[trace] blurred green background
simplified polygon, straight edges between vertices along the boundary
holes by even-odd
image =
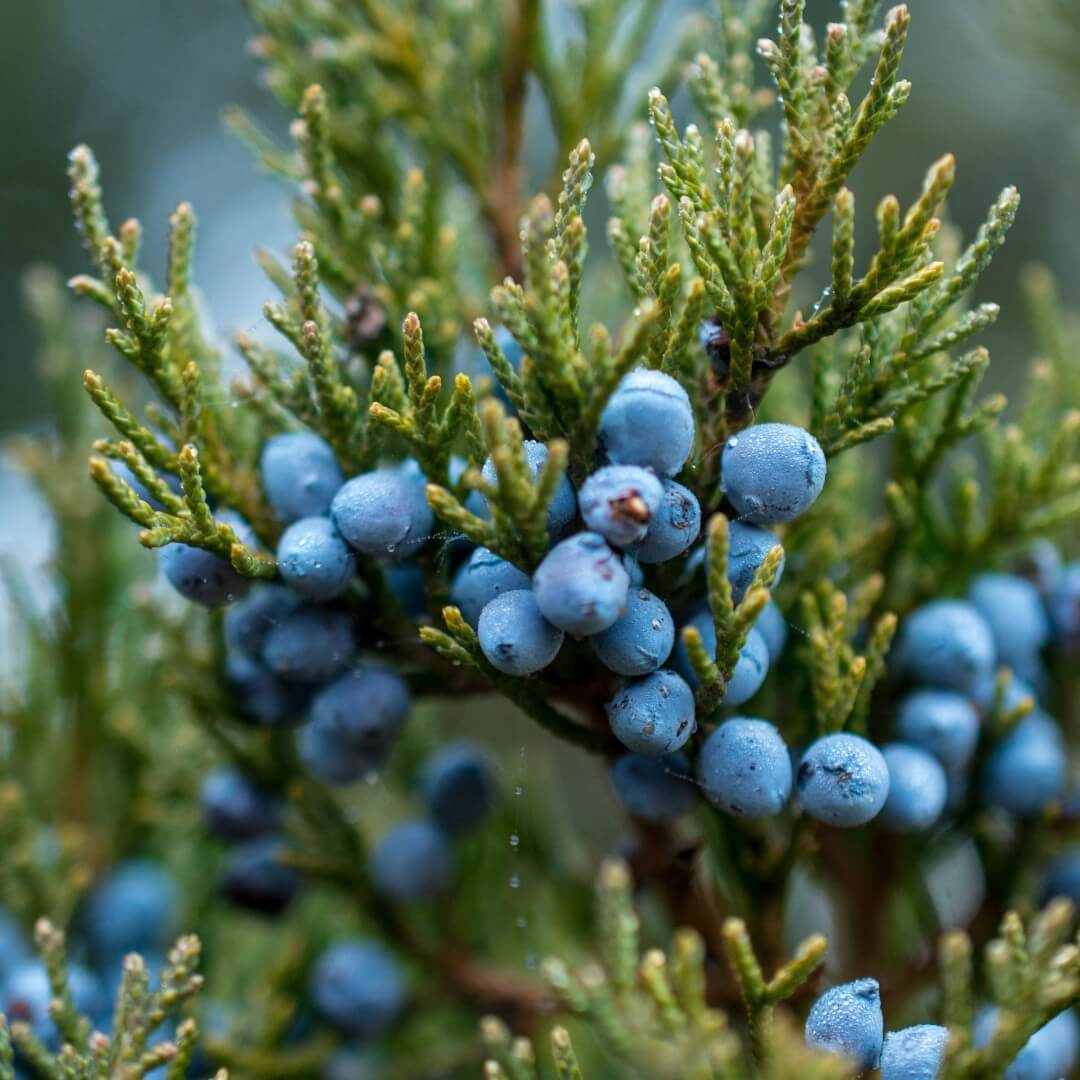
[[[114,221],[137,215],[146,227],[146,267],[161,266],[165,217],[180,198],[193,201],[201,220],[196,273],[222,333],[258,326],[262,301],[268,294],[249,253],[257,243],[280,249],[293,237],[283,189],[257,172],[243,149],[222,129],[221,110],[227,104],[242,104],[272,129],[283,132],[287,119],[258,84],[257,66],[245,47],[251,29],[241,0],[46,0],[34,4],[0,2],[0,41],[4,41],[4,63],[0,67],[0,147],[0,232],[6,253],[0,263],[0,318],[5,329],[0,357],[0,432],[35,427],[48,420],[30,359],[29,330],[20,303],[18,277],[34,261],[50,261],[67,274],[83,269],[82,255],[66,207],[65,154],[77,141],[92,144],[102,165],[108,206]],[[915,84],[910,103],[880,137],[853,179],[863,231],[872,229],[873,206],[881,195],[892,190],[906,203],[918,190],[926,164],[949,149],[958,157],[959,174],[949,209],[969,236],[1002,186],[1014,182],[1023,194],[1022,210],[1006,251],[982,282],[983,297],[1001,302],[1004,315],[989,340],[997,360],[994,384],[1008,386],[1028,349],[1016,279],[1023,264],[1036,259],[1052,267],[1068,301],[1080,293],[1080,248],[1075,239],[1075,183],[1080,154],[1080,48],[1080,6],[1073,0],[910,0],[914,25],[902,73]],[[810,0],[810,19],[818,28],[836,16],[836,0]]]

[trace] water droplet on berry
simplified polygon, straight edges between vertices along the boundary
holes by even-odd
[[[516,797],[520,797],[523,793],[523,789],[521,785],[517,785],[512,789],[512,794]]]
[[[512,834],[509,838],[509,844],[511,847],[516,849],[520,843],[520,837],[516,834]]]
[[[519,875],[515,873],[510,876],[509,885],[511,889],[518,889],[521,885],[521,880]]]

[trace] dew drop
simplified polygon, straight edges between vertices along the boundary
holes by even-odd
[[[520,842],[520,837],[516,834],[512,834],[509,838],[509,843],[510,847],[515,849],[519,846]]]
[[[521,885],[521,878],[516,872],[509,877],[509,885],[511,889],[519,889]]]
[[[520,797],[523,793],[523,789],[521,785],[517,785],[512,789],[512,794],[516,797]]]
[[[518,915],[515,920],[515,926],[520,929],[525,929],[528,924],[527,918],[523,915]]]

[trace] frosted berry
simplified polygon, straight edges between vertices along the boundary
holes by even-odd
[[[159,550],[159,561],[163,574],[172,586],[185,598],[206,607],[218,607],[238,599],[251,587],[251,579],[240,575],[226,559],[200,548],[180,543],[171,543]],[[238,516],[228,510],[217,515],[217,521],[232,527],[238,539],[247,546],[255,546],[255,537],[249,526]]]
[[[577,499],[571,481],[564,475],[555,491],[548,508],[547,527],[552,538],[559,538],[564,534],[577,516]],[[524,440],[523,448],[527,465],[534,479],[539,476],[547,462],[549,455],[548,447],[543,443],[533,440]],[[493,460],[489,456],[482,469],[482,476],[489,484],[496,485],[498,477]]]
[[[763,636],[755,626],[749,632],[741,650],[735,668],[725,690],[724,704],[735,708],[748,701],[759,689],[767,675],[769,667],[769,651]],[[716,648],[715,626],[710,612],[705,609],[687,623],[699,632],[705,653],[711,657],[715,656]],[[686,648],[680,636],[675,649],[674,667],[692,687],[697,687],[697,679],[693,672]]]
[[[295,592],[312,601],[325,601],[341,595],[353,580],[356,570],[355,557],[330,519],[326,517],[305,517],[297,520],[286,529],[279,542],[276,554],[280,576]]]
[[[1080,648],[1080,562],[1074,562],[1066,565],[1061,571],[1048,599],[1048,606],[1056,640],[1060,647],[1068,651],[1073,652]]]
[[[425,582],[422,571],[414,560],[387,565],[384,570],[384,576],[388,588],[407,613],[414,618],[420,618],[428,612],[428,601]]]
[[[229,769],[216,769],[204,779],[200,792],[200,803],[204,819],[209,827],[217,836],[229,841],[246,840],[275,831],[279,825],[281,806],[277,798],[240,772]]]
[[[576,637],[591,635],[607,629],[626,611],[629,577],[620,559],[599,534],[584,531],[562,541],[549,552],[534,574],[532,584],[536,602],[543,616],[555,626]]]
[[[614,736],[632,752],[655,756],[667,754],[682,748],[695,728],[693,693],[685,681],[673,671],[661,669],[639,680],[628,683],[608,703],[606,711]]]
[[[284,585],[269,584],[256,587],[249,594],[226,610],[223,621],[225,640],[228,648],[254,658],[259,656],[266,638],[271,629],[300,605],[300,598],[290,589]]]
[[[701,528],[701,514],[699,502],[690,490],[672,480],[665,480],[663,486],[663,496],[659,508],[653,513],[646,536],[633,550],[633,554],[641,563],[650,564],[665,562],[682,555],[698,538]]]
[[[966,765],[973,755],[978,738],[979,720],[975,707],[967,697],[954,691],[926,689],[913,692],[901,702],[897,717],[897,733],[900,738],[934,754],[947,770],[956,770]]]
[[[862,1073],[876,1066],[882,1050],[884,1026],[879,987],[875,979],[865,978],[831,988],[818,998],[810,1010],[805,1027],[805,1038],[809,1046],[846,1057],[857,1072]]]
[[[948,1029],[940,1025],[922,1024],[887,1033],[884,1042],[879,1067],[881,1080],[936,1080],[943,1063],[949,1036]]]
[[[49,1007],[53,997],[49,976],[43,963],[34,959],[16,967],[5,981],[0,998],[0,1011],[10,1021],[26,1022],[33,1033],[49,1050],[56,1051],[60,1048],[60,1035],[51,1016]],[[109,1006],[100,980],[90,971],[78,964],[70,964],[68,972],[69,985],[74,1005],[78,1011],[100,1024],[106,1019]]]
[[[600,469],[589,476],[584,483],[579,494],[579,503],[583,520],[589,529],[602,535],[610,543],[620,548],[642,541],[648,531],[651,519],[659,510],[665,489],[652,471],[634,465],[611,465]]]
[[[434,526],[434,516],[427,502],[424,476],[407,462],[404,466],[380,468],[348,480],[334,497],[331,507],[331,515],[337,528],[346,541],[361,554],[394,561],[405,559],[417,552],[430,537]]]
[[[608,401],[601,416],[599,437],[602,451],[611,463],[637,465],[653,469],[659,475],[672,476],[679,472],[691,453],[694,441],[694,415],[687,393],[675,379],[659,371],[641,368],[625,375]]]
[[[352,657],[355,646],[350,616],[342,611],[316,607],[302,607],[287,616],[268,633],[262,649],[262,660],[271,671],[284,679],[311,684],[327,682],[344,670]]]
[[[772,549],[782,546],[775,534],[763,527],[732,521],[729,526],[728,574],[735,602],[739,602],[752,583],[757,570]],[[782,559],[773,586],[779,583],[782,576],[784,563]]]
[[[301,718],[310,693],[306,686],[279,678],[263,664],[243,653],[229,652],[226,659],[225,680],[239,717],[256,727],[271,728],[290,726]]]
[[[697,790],[691,778],[689,761],[684,753],[677,753],[658,757],[626,752],[614,761],[609,772],[612,785],[617,798],[630,814],[645,821],[656,823],[673,819],[691,810],[697,802]]]
[[[921,831],[929,828],[937,822],[945,808],[948,794],[946,773],[940,762],[929,752],[917,746],[903,743],[892,743],[883,747],[881,752],[887,764],[889,775],[889,792],[879,820],[894,831]]]
[[[1021,719],[1016,725],[992,750],[983,774],[983,790],[986,800],[992,805],[1021,817],[1036,816],[1050,802],[1063,796],[1068,779],[1066,750],[1061,730],[1054,720],[1040,710]]]
[[[474,829],[481,825],[492,809],[497,793],[494,766],[487,752],[476,744],[461,740],[446,744],[428,758],[421,771],[419,789],[429,815],[438,826],[453,833]]]
[[[527,589],[531,586],[528,575],[512,564],[483,547],[477,547],[456,573],[451,586],[450,597],[451,603],[460,609],[463,619],[476,630],[482,609],[498,595],[507,591]]]
[[[823,489],[827,468],[824,452],[813,435],[798,426],[776,423],[765,423],[755,425],[730,437],[725,444],[721,461],[723,490],[741,520],[756,524],[774,524],[790,521],[809,509]]]
[[[401,823],[388,830],[378,841],[371,855],[370,874],[374,887],[384,896],[397,901],[412,901],[432,898],[445,891],[450,885],[453,873],[453,858],[445,835],[437,827],[426,821],[416,820]]]
[[[393,955],[377,942],[356,938],[333,944],[321,954],[315,966],[311,981],[311,995],[317,1008],[331,1023],[351,1035],[365,1039],[372,1039],[383,1033],[403,1010],[406,1000],[406,988],[401,970]]]
[[[997,663],[1008,666],[1018,673],[1029,671],[1036,654],[1048,643],[1051,633],[1050,623],[1039,591],[1035,584],[1017,575],[1002,573],[983,573],[974,578],[969,593],[969,600],[986,621],[992,633],[997,651]]]
[[[260,472],[263,489],[272,508],[282,521],[289,522],[299,518],[327,513],[333,498],[344,482],[344,477],[329,444],[317,435],[307,432],[291,432],[272,437],[264,444],[260,459]]]
[[[1080,1023],[1071,1009],[1065,1009],[1034,1033],[1023,1046],[1004,1073],[1003,1080],[1055,1080],[1070,1075],[1080,1053]],[[976,1048],[984,1047],[992,1040],[998,1021],[998,1009],[989,1006],[978,1013],[974,1024],[973,1041]]]
[[[796,774],[796,781],[799,800],[804,810],[813,817],[828,824],[841,827],[859,826],[873,819],[882,810],[889,792],[889,772],[884,757],[874,745],[862,737],[847,733],[838,733],[822,737],[812,744],[803,755]]]
[[[84,915],[86,934],[96,954],[103,957],[115,957],[131,951],[150,951],[163,945],[173,929],[179,901],[176,883],[171,875],[159,864],[148,859],[137,858],[119,863],[100,884],[96,886],[87,899]]]
[[[755,624],[756,628],[764,638],[767,646],[771,663],[775,664],[780,657],[786,644],[788,632],[788,623],[776,602],[771,598],[762,610]]]
[[[963,601],[940,599],[930,602],[915,610],[902,624],[897,656],[900,666],[914,679],[925,684],[970,693],[979,682],[992,673],[995,663],[995,650],[992,632],[985,619],[972,605]]]
[[[624,676],[641,676],[657,669],[667,660],[674,644],[674,624],[670,613],[663,601],[642,587],[629,589],[626,613],[607,629],[589,638],[590,645],[598,658],[609,670]]]
[[[525,589],[501,593],[483,608],[478,625],[478,639],[481,649],[490,664],[503,673],[520,677],[533,674],[548,666],[558,654],[564,639],[563,631],[554,626],[542,615],[531,590]]]
[[[707,800],[729,814],[751,818],[762,818],[776,815],[784,808],[790,796],[792,787],[792,768],[789,750],[776,727],[764,720],[747,717],[735,717],[719,725],[702,746],[697,762],[697,777]]]

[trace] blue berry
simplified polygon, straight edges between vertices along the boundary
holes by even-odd
[[[897,655],[900,666],[916,680],[932,686],[969,692],[992,672],[995,664],[995,651],[992,631],[982,616],[970,603],[940,598],[923,605],[908,616],[902,625]]]
[[[331,513],[335,524],[346,541],[361,554],[394,561],[402,560],[416,553],[430,537],[434,526],[434,516],[426,500],[425,480],[420,472],[406,465],[398,467],[384,467],[356,477],[345,483],[333,499]]]
[[[792,765],[789,751],[777,728],[765,720],[746,717],[735,717],[721,724],[703,744],[697,762],[697,776],[707,800],[732,815],[759,818],[771,817],[781,812],[790,797],[792,786]]]
[[[505,674],[521,677],[536,673],[554,661],[563,643],[564,633],[545,619],[531,590],[523,589],[501,593],[483,608],[478,625],[478,638],[481,649],[491,665]]]
[[[729,526],[728,574],[735,602],[739,602],[753,581],[755,573],[773,548],[782,546],[776,536],[766,528],[733,520]],[[778,584],[782,576],[784,564],[783,557],[773,585]]]
[[[755,425],[729,438],[724,447],[721,462],[723,490],[741,520],[760,525],[791,521],[810,508],[823,489],[827,468],[825,456],[817,440],[808,432],[796,426],[777,423],[765,423]]]
[[[226,899],[239,908],[267,915],[279,915],[290,905],[300,887],[300,879],[296,871],[282,861],[281,857],[286,849],[284,843],[276,836],[265,836],[244,842],[233,849],[227,862],[221,888]]]
[[[1072,848],[1055,858],[1046,869],[1041,894],[1043,905],[1058,896],[1067,897],[1076,907],[1080,909],[1080,849]]]
[[[881,1080],[936,1080],[943,1063],[949,1036],[948,1029],[940,1025],[920,1024],[889,1033],[885,1036],[879,1067]]]
[[[554,539],[562,536],[577,517],[577,499],[571,481],[564,475],[555,491],[548,508],[547,523],[548,532]],[[524,440],[523,449],[527,465],[534,479],[539,476],[547,462],[549,455],[548,447],[543,443],[533,440]],[[482,476],[490,485],[497,484],[497,473],[493,459],[489,456],[482,468]],[[488,511],[485,504],[485,516]]]
[[[681,748],[695,729],[694,701],[692,691],[685,681],[673,671],[661,669],[640,680],[630,682],[615,694],[605,708],[614,735],[630,751],[652,756],[665,755]]]
[[[226,661],[225,679],[235,705],[241,718],[258,727],[271,728],[290,726],[299,720],[306,705],[308,695],[307,688],[278,678],[261,663],[242,653],[228,652]]]
[[[697,802],[697,791],[690,777],[690,764],[685,754],[679,753],[656,757],[626,752],[615,760],[609,770],[610,779],[616,796],[629,813],[642,820],[655,823],[671,820],[691,810]]]
[[[680,471],[693,449],[694,437],[694,415],[687,393],[675,379],[659,371],[641,368],[631,372],[622,378],[601,414],[599,435],[602,451],[612,463],[638,465],[652,469],[660,476],[673,476]]]
[[[178,895],[175,880],[160,865],[147,859],[130,859],[117,865],[88,897],[84,914],[87,936],[96,954],[105,957],[113,957],[132,951],[150,951],[164,944],[172,929],[178,906]]]
[[[880,818],[883,824],[896,831],[921,831],[929,828],[937,822],[945,808],[948,794],[946,773],[939,761],[930,753],[920,747],[903,743],[891,743],[882,748],[889,774],[889,790]]]
[[[203,816],[209,828],[221,838],[231,841],[250,839],[273,831],[278,827],[281,809],[279,800],[242,773],[229,769],[216,769],[205,778],[201,787],[200,800]]]
[[[782,654],[786,643],[788,632],[788,623],[781,610],[774,600],[770,599],[762,610],[755,624],[756,628],[764,638],[768,649],[771,664],[775,664]]]
[[[481,825],[491,811],[497,794],[494,767],[485,749],[467,741],[460,740],[445,745],[429,757],[423,767],[419,780],[419,788],[429,815],[439,827],[451,832],[461,832],[474,829]]]
[[[297,520],[286,529],[280,539],[276,553],[279,572],[282,578],[295,592],[312,601],[325,601],[338,596],[346,590],[356,574],[355,557],[330,519],[325,517],[306,517]]]
[[[810,1010],[805,1027],[805,1038],[808,1046],[847,1057],[856,1072],[861,1073],[876,1067],[882,1050],[884,1027],[878,983],[874,979],[866,978],[833,987],[818,998]]]
[[[263,646],[262,659],[271,672],[287,680],[312,684],[325,683],[345,669],[352,657],[355,646],[350,616],[342,611],[316,607],[302,607],[287,616],[269,631]]]
[[[1080,1050],[1080,1024],[1071,1008],[1058,1014],[1029,1038],[1005,1072],[1002,1080],[1055,1080],[1071,1074]],[[988,1007],[978,1013],[974,1024],[973,1043],[977,1049],[991,1043],[998,1021],[998,1008]]]
[[[663,484],[663,497],[659,508],[652,515],[648,530],[644,538],[633,550],[633,554],[641,563],[652,564],[669,561],[684,553],[699,537],[701,526],[701,514],[699,502],[690,490],[672,480],[665,480]]]
[[[769,652],[764,637],[756,628],[752,627],[742,648],[734,671],[725,691],[724,704],[734,707],[745,703],[757,692],[767,675],[769,667]],[[694,627],[700,635],[705,652],[711,657],[716,654],[716,639],[715,626],[710,612],[706,610],[697,614],[687,625]],[[693,672],[687,652],[680,636],[675,649],[674,667],[692,687],[696,687],[698,681]]]
[[[292,590],[282,585],[270,584],[257,587],[241,600],[227,609],[224,616],[224,636],[228,648],[250,657],[259,657],[266,638],[271,629],[299,606],[300,600]]]
[[[44,964],[35,960],[20,965],[14,969],[5,981],[0,999],[0,1010],[9,1022],[16,1021],[26,1022],[34,1034],[49,1050],[56,1051],[60,1046],[60,1035],[49,1013],[49,1006],[53,997],[50,980]],[[69,964],[68,983],[74,1004],[79,1013],[100,1024],[105,1019],[107,1007],[103,987],[95,975],[78,964]]]
[[[373,884],[381,894],[398,901],[413,901],[433,898],[446,890],[450,885],[453,873],[453,859],[446,837],[437,827],[426,821],[415,820],[401,823],[384,833],[377,843],[371,855],[370,872]]]
[[[163,573],[172,586],[185,598],[206,607],[218,607],[236,600],[246,592],[251,584],[251,579],[240,575],[228,560],[197,547],[179,543],[171,543],[160,550],[159,561]],[[238,539],[248,546],[255,546],[255,538],[249,526],[237,515],[228,510],[217,515],[217,521],[232,527]]]
[[[666,661],[674,645],[674,624],[670,613],[664,602],[643,587],[629,589],[626,613],[607,629],[588,639],[594,653],[609,670],[624,676],[641,676],[657,669]]]
[[[978,738],[979,720],[975,707],[968,698],[954,691],[926,689],[914,691],[901,702],[897,717],[897,733],[900,738],[934,754],[947,770],[956,770],[966,765],[973,755]]]
[[[329,444],[317,435],[305,432],[279,434],[266,441],[261,454],[260,469],[263,489],[272,508],[281,520],[289,522],[299,518],[326,513],[336,493],[344,483],[344,478]]]
[[[1047,714],[1037,711],[1021,719],[1016,725],[992,750],[983,774],[983,789],[986,800],[992,805],[1022,817],[1036,816],[1048,803],[1064,795],[1067,782],[1067,761],[1064,741],[1060,728]]]
[[[889,792],[889,772],[884,758],[875,746],[862,737],[846,733],[838,733],[822,737],[812,744],[803,755],[796,776],[799,799],[804,810],[813,817],[828,824],[843,827],[854,827],[870,821],[882,810]]]
[[[396,1020],[406,1004],[406,988],[401,970],[393,955],[376,942],[360,938],[355,938],[332,945],[321,954],[312,973],[311,995],[319,1011],[333,1024],[351,1035],[367,1039],[377,1038]]]
[[[351,784],[368,775],[376,773],[385,763],[391,747],[382,745],[366,748],[349,743],[347,739],[334,729],[309,723],[299,730],[296,739],[297,754],[301,762],[309,773],[324,783],[337,786]]]
[[[620,559],[599,534],[583,531],[558,544],[547,555],[534,574],[532,584],[536,602],[545,618],[559,628],[576,637],[588,636],[606,630],[625,612],[629,587],[629,577]]]
[[[426,586],[422,572],[415,561],[407,561],[386,566],[384,573],[387,586],[407,614],[414,618],[419,618],[427,614],[428,604]]]
[[[485,548],[481,547],[475,549],[455,575],[451,586],[450,597],[452,603],[457,606],[466,622],[476,630],[480,615],[485,606],[499,594],[509,591],[527,589],[531,586],[528,575],[512,564]]]
[[[644,585],[644,571],[636,557],[628,553],[624,553],[622,560],[623,565],[627,572],[629,579],[631,588],[636,588]]]
[[[1059,646],[1067,651],[1074,652],[1080,645],[1080,562],[1073,562],[1066,565],[1061,571],[1048,599],[1048,605],[1056,640]]]
[[[601,468],[586,479],[579,494],[579,503],[583,520],[588,528],[604,536],[609,543],[619,547],[626,547],[644,539],[652,518],[659,510],[665,490],[653,472],[634,465],[612,465]]]
[[[998,663],[1008,666],[1018,673],[1029,669],[1034,657],[1049,641],[1051,631],[1047,614],[1038,588],[1031,582],[1017,575],[1002,573],[982,573],[973,580],[969,593],[969,600],[986,621],[995,641]]]

